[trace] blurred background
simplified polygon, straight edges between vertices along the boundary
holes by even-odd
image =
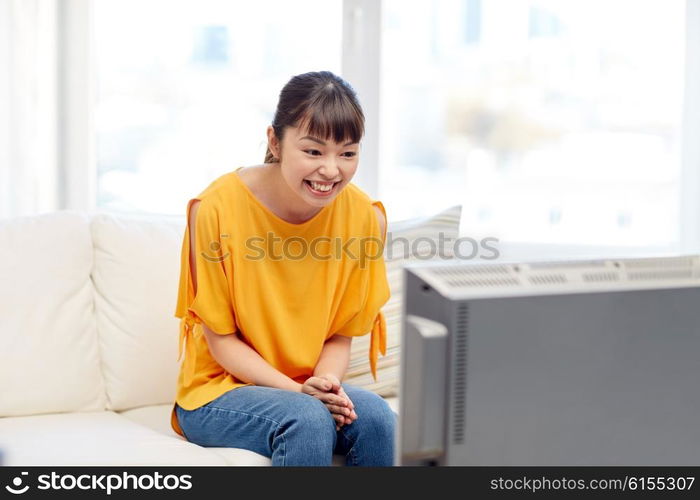
[[[265,129],[272,119],[280,89],[293,74],[326,69],[345,77],[357,90],[367,116],[367,130],[355,183],[385,204],[390,221],[431,214],[455,204],[462,205],[462,236],[496,238],[533,255],[694,252],[700,247],[700,0],[216,0],[0,0],[0,218],[64,209],[93,210],[184,216],[186,204],[215,178],[240,166],[262,163],[266,146]]]

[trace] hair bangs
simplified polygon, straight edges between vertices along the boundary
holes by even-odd
[[[309,135],[326,140],[331,140],[337,143],[344,143],[348,142],[359,143],[364,133],[364,116],[361,109],[357,107],[345,96],[331,89],[322,93],[308,107],[301,115],[299,121],[299,128],[305,128]]]

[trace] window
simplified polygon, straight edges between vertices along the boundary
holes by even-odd
[[[452,204],[462,204],[463,231],[470,235],[493,236],[509,241],[573,244],[656,246],[676,244],[680,235],[681,141],[684,84],[685,30],[685,2],[680,0],[581,0],[383,0],[382,28],[380,196],[404,218],[427,213]]]
[[[292,74],[327,68],[358,84],[369,122],[362,174],[372,177],[367,184],[387,206],[392,220],[428,214],[457,203],[463,206],[462,233],[474,237],[495,236],[503,241],[568,245],[611,245],[644,248],[675,247],[700,217],[692,200],[700,187],[688,188],[693,173],[687,141],[681,146],[684,108],[693,100],[683,95],[697,71],[686,68],[686,44],[696,50],[684,27],[695,3],[680,0],[307,0],[302,4],[277,0],[245,3],[209,0],[205,2],[106,0],[94,3],[94,48],[98,96],[96,112],[98,206],[105,209],[181,214],[185,201],[219,175],[241,165],[262,163],[266,144],[265,129],[272,119],[278,92]]]
[[[342,0],[306,0],[302,9],[297,3],[280,0],[261,0],[253,2],[152,0],[146,1],[103,0],[94,4],[94,31],[97,90],[96,126],[97,142],[97,186],[98,206],[103,209],[182,215],[187,200],[201,191],[214,179],[238,166],[263,163],[266,147],[265,130],[272,120],[279,90],[293,74],[320,69],[341,73]]]

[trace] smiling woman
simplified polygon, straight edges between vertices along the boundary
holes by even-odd
[[[383,254],[386,237],[386,214],[382,202],[372,199],[351,181],[359,165],[359,148],[364,130],[364,116],[352,86],[333,73],[325,71],[296,75],[284,86],[273,122],[267,129],[268,147],[265,164],[239,168],[219,177],[187,205],[188,224],[183,242],[180,280],[176,316],[181,318],[180,347],[186,347],[171,422],[174,430],[199,445],[246,448],[271,458],[273,465],[330,465],[333,453],[344,454],[348,465],[393,465],[396,416],[383,398],[368,390],[341,383],[349,363],[352,337],[370,334],[369,364],[376,379],[378,355],[386,353],[386,321],[381,310],[390,294]],[[242,249],[260,236],[302,244],[303,250],[249,259]],[[354,250],[328,259],[308,250],[321,240],[339,242],[341,248]],[[371,258],[363,254],[365,239],[381,244]]]

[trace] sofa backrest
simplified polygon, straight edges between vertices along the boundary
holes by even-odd
[[[387,330],[386,355],[379,357],[377,365],[377,381],[372,376],[367,358],[370,346],[370,335],[353,338],[350,359],[344,382],[370,390],[384,397],[394,397],[399,395],[400,348],[402,320],[402,299],[404,286],[403,266],[408,263],[431,260],[449,259],[454,257],[452,244],[459,236],[461,205],[456,205],[429,216],[388,223],[386,244],[384,252],[388,282],[392,294],[382,309],[385,317]]]
[[[98,411],[104,409],[106,401],[94,311],[94,290],[90,276],[93,264],[93,252],[88,215],[70,211],[64,211],[42,215],[0,220],[0,343],[2,351],[0,366],[0,417],[78,411]]]
[[[177,294],[181,248],[185,225],[185,217],[97,214],[92,218],[90,226],[94,248],[94,265],[92,274],[95,290],[95,311],[107,401],[107,409],[117,411],[154,404],[172,403],[175,397],[178,368],[178,319],[174,316]]]

